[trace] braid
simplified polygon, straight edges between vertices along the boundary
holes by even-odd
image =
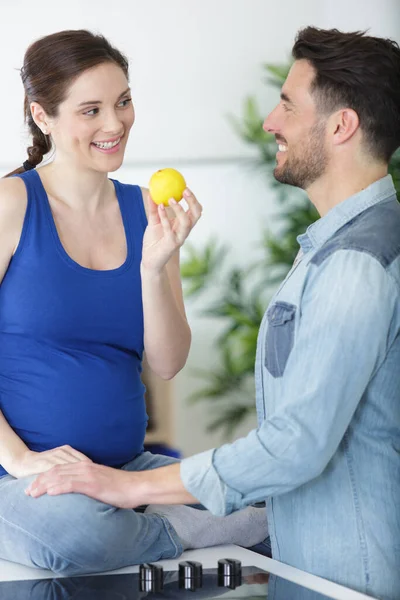
[[[25,97],[24,106],[25,118],[32,136],[32,145],[27,148],[28,159],[24,162],[22,166],[7,174],[3,177],[8,177],[14,175],[23,173],[34,168],[43,161],[43,156],[51,150],[51,140],[50,136],[44,134],[34,121],[31,113],[27,97]]]
[[[27,96],[25,96],[24,106],[25,114],[25,118],[32,136],[32,145],[27,148],[28,160],[33,169],[35,167],[42,161],[44,155],[50,151],[51,145],[50,137],[45,135],[37,125],[33,119],[30,108]]]
[[[28,160],[32,167],[36,167],[42,160],[44,155],[50,151],[51,147],[50,137],[43,134],[43,133],[30,116],[29,128],[32,134],[32,145],[27,148]]]

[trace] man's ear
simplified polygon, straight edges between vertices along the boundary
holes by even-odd
[[[333,145],[339,145],[348,141],[358,130],[360,124],[358,114],[352,109],[346,108],[335,112],[330,118],[331,122],[331,126],[330,128],[333,133],[333,137],[332,139]]]

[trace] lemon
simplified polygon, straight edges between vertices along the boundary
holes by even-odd
[[[172,168],[165,168],[157,171],[153,174],[150,180],[149,185],[150,196],[156,204],[163,204],[167,207],[169,199],[173,198],[178,202],[182,200],[183,192],[186,187],[186,183],[184,178],[180,172]]]

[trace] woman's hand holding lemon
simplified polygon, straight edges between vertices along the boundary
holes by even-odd
[[[174,169],[162,169],[153,174],[149,184],[148,223],[143,239],[142,267],[156,271],[161,271],[175,252],[181,247],[192,229],[201,216],[202,208],[193,193],[186,187],[186,183],[182,175]],[[178,203],[183,197],[189,206],[187,211]]]

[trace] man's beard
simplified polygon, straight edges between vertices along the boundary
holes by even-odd
[[[322,176],[325,171],[328,160],[324,143],[325,123],[317,122],[310,130],[308,136],[308,141],[304,143],[300,156],[287,157],[284,164],[280,167],[276,166],[274,170],[274,176],[277,181],[303,189],[306,189],[320,177]]]

